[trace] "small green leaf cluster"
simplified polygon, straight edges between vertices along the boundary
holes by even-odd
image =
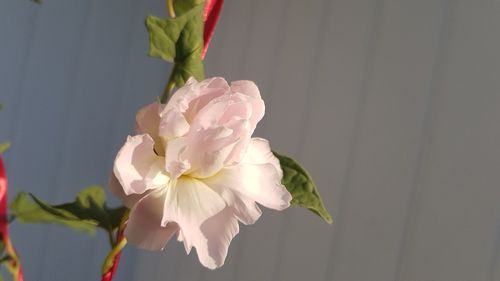
[[[110,234],[119,227],[123,216],[126,210],[126,207],[111,208],[107,207],[106,200],[106,195],[104,189],[98,186],[90,186],[79,192],[75,201],[69,203],[57,205],[51,205],[31,194],[24,192],[20,192],[10,206],[10,211],[14,218],[23,223],[50,223],[59,224],[77,230],[83,231],[91,234],[95,233],[97,227],[102,228]]]
[[[203,1],[198,1],[189,0],[185,1],[175,1],[174,6],[177,17],[164,19],[149,15],[146,19],[146,25],[149,35],[149,50],[148,54],[153,57],[157,57],[169,62],[175,63],[167,85],[167,92],[169,92],[175,87],[182,87],[191,76],[200,81],[204,79],[204,67],[201,54],[203,47],[203,10],[204,6]],[[166,103],[166,97],[161,100]]]

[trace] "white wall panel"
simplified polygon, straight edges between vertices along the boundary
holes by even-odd
[[[194,251],[187,257],[180,243],[172,241],[164,252],[150,253],[127,247],[116,280],[165,280],[188,281],[236,280],[240,281],[309,280],[342,281],[423,281],[496,281],[500,280],[500,96],[500,0],[376,0],[372,1],[354,0],[233,0],[227,1],[206,59],[208,76],[224,76],[230,80],[247,79],[256,81],[266,102],[267,113],[255,135],[270,139],[274,149],[296,157],[314,176],[328,208],[333,213],[334,225],[328,226],[306,210],[292,209],[282,212],[265,210],[261,219],[253,226],[243,226],[231,246],[225,266],[215,272],[201,268]],[[164,1],[150,0],[144,1],[46,0],[41,7],[24,0],[0,0],[0,100],[5,108],[0,114],[0,141],[11,140],[14,146],[6,155],[11,185],[11,199],[18,190],[27,190],[55,202],[70,200],[76,191],[89,184],[106,184],[114,155],[132,129],[135,111],[161,94],[170,66],[159,60],[147,58],[147,36],[143,23],[146,14],[166,15]],[[14,223],[12,233],[25,266],[27,280],[98,280],[100,265],[108,249],[104,234],[88,237],[57,226],[21,225]]]
[[[432,78],[432,63],[436,55],[442,14],[444,9],[443,1],[382,1],[377,8],[379,18],[373,23],[371,52],[372,58],[367,62],[369,69],[360,101],[355,134],[351,149],[351,153],[342,188],[345,189],[340,200],[341,208],[337,216],[337,231],[333,238],[330,279],[335,280],[389,280],[393,278],[405,222],[405,209],[409,197],[418,156],[418,149],[427,102],[430,82]]]
[[[442,72],[439,77],[432,124],[423,170],[420,181],[420,189],[415,198],[416,204],[410,227],[407,252],[404,257],[404,269],[401,276],[401,280],[498,280],[498,276],[493,276],[496,271],[490,267],[496,264],[493,258],[498,250],[498,225],[500,214],[499,193],[499,184],[500,151],[498,145],[500,141],[500,128],[498,124],[500,117],[500,84],[498,77],[500,70],[500,60],[498,53],[500,42],[498,32],[500,25],[499,14],[499,3],[492,1],[456,1],[452,7],[449,48],[443,61]]]
[[[303,129],[296,147],[297,158],[310,170],[320,189],[327,208],[333,213],[334,225],[330,226],[303,209],[292,209],[287,216],[280,255],[280,263],[275,269],[278,280],[324,280],[331,268],[329,264],[333,232],[337,227],[339,217],[343,175],[346,171],[355,127],[364,79],[368,70],[367,65],[371,52],[373,23],[376,16],[376,1],[372,1],[370,5],[354,1],[325,1],[322,8],[319,39],[315,47],[310,51],[314,69],[307,73],[306,91],[302,93],[308,97],[303,105],[306,109],[300,123]],[[350,31],[346,33],[346,26],[350,26]],[[270,112],[270,118],[274,118]]]

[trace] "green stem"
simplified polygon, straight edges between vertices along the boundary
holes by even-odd
[[[168,12],[170,16],[170,17],[175,18],[176,16],[174,7],[173,2],[173,0],[166,0],[167,8]]]
[[[103,264],[102,269],[102,273],[104,274],[109,271],[109,270],[113,265],[115,257],[124,248],[127,243],[127,239],[119,234],[124,231],[128,219],[130,211],[128,208],[123,215],[119,226],[116,232],[117,236],[116,241],[112,235],[112,231],[108,231],[108,233],[112,249],[107,256]]]
[[[127,243],[127,241],[124,237],[121,241],[116,244],[107,256],[104,263],[103,262],[102,272],[103,274],[109,271],[110,269],[113,265],[115,257],[125,246]]]
[[[7,237],[4,238],[5,251],[10,258],[11,258],[11,261],[7,263],[7,267],[10,273],[12,274],[13,280],[18,280],[19,278],[20,261],[10,239]]]
[[[115,244],[116,243],[114,238],[113,235],[113,231],[109,230],[107,231],[108,235],[108,238],[111,248],[113,248]]]
[[[163,104],[167,103],[168,100],[170,96],[171,92],[175,86],[174,76],[177,70],[177,64],[174,64],[174,65],[172,70],[168,81],[163,92],[163,93],[160,98],[160,102]]]

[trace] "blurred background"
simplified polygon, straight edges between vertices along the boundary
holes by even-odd
[[[315,178],[326,205],[335,218],[331,227],[306,210],[267,211],[254,226],[243,226],[230,247],[225,266],[215,271],[206,270],[198,262],[195,252],[186,257],[181,243],[171,241],[164,252],[143,252],[127,246],[116,280],[133,281],[154,280],[197,281],[223,280],[260,281],[330,280],[339,281],[500,281],[500,0],[308,0],[227,0],[206,60],[207,76],[225,76],[228,80],[249,79],[259,84],[268,112],[255,135],[270,139],[274,149],[299,159]],[[25,0],[0,0],[0,100],[5,108],[0,113],[0,140],[10,140],[13,146],[5,155],[10,181],[10,200],[19,190],[27,190],[53,203],[71,201],[77,191],[90,184],[106,184],[115,154],[133,128],[136,109],[156,99],[163,89],[171,65],[147,56],[147,36],[143,22],[146,15],[167,16],[164,0],[47,0],[40,6]],[[78,281],[99,280],[101,263],[109,250],[104,232],[91,237],[54,225],[21,225],[16,222],[12,226],[12,236],[23,261],[27,281],[71,280]]]

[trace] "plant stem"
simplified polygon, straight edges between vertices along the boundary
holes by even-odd
[[[170,96],[171,92],[175,86],[174,76],[177,70],[177,64],[174,64],[173,68],[170,75],[169,79],[166,85],[162,95],[160,98],[160,102],[163,104],[167,103],[168,100]]]
[[[170,16],[170,17],[175,18],[176,16],[174,7],[173,2],[175,0],[166,0],[167,8],[168,12]]]
[[[123,238],[115,245],[107,256],[104,263],[103,262],[102,272],[104,273],[108,272],[113,265],[115,260],[116,255],[120,253],[127,243],[127,239]]]
[[[6,237],[4,237],[5,252],[6,252],[9,257],[10,255],[11,261],[7,263],[7,267],[11,274],[12,274],[13,280],[17,280],[19,279],[20,269],[20,262],[17,254],[11,242],[10,238]]]
[[[111,245],[111,250],[107,256],[103,264],[102,268],[103,280],[112,280],[114,274],[118,265],[120,255],[121,251],[125,246],[127,244],[127,240],[124,236],[124,232],[128,218],[130,210],[128,208],[123,215],[119,226],[116,232],[116,239],[113,238],[112,231],[108,231],[108,233]]]
[[[116,243],[114,238],[113,235],[113,231],[109,230],[107,231],[108,235],[108,238],[111,248],[113,248],[115,244]]]

